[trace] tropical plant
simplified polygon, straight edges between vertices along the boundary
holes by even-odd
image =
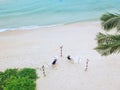
[[[35,82],[27,77],[18,77],[18,78],[13,76],[5,80],[5,85],[3,86],[3,90],[35,90],[36,89],[35,85],[36,86]]]
[[[35,90],[36,88],[36,83],[35,82],[37,78],[36,70],[31,68],[25,68],[23,69],[19,69],[21,70],[15,69],[8,69],[4,72],[0,72],[0,90]]]
[[[120,27],[120,14],[116,14],[109,13],[102,15],[101,19],[102,23],[102,26],[106,32],[107,31],[113,30],[113,28],[116,28],[117,32],[118,33],[111,35],[111,34],[97,33],[99,34],[95,37],[98,37],[96,38],[98,46],[94,49],[97,50],[101,55],[105,56],[115,53],[119,53],[120,51],[120,33],[119,35]]]
[[[105,29],[103,30],[109,31],[113,29],[114,28],[116,28],[117,31],[120,31],[120,14],[106,13],[107,14],[103,14],[100,19],[102,22],[102,27]]]
[[[20,77],[24,77],[28,76],[29,80],[30,79],[36,80],[38,78],[36,72],[36,70],[31,68],[23,68],[25,69],[21,69],[18,73]]]

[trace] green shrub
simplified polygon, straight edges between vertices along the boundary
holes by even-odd
[[[20,70],[16,69],[8,69],[4,72],[0,72],[0,90],[35,90],[36,87],[36,83],[35,82],[37,78],[36,70],[34,69],[29,68],[25,68]]]
[[[4,72],[5,78],[9,78],[9,77],[13,76],[17,77],[18,70],[16,69],[8,69]]]
[[[2,85],[5,83],[3,82],[4,80],[3,81],[4,73],[2,72],[0,72],[0,90],[3,90]]]
[[[8,79],[5,81],[5,87],[4,85],[3,90],[35,90],[35,86],[36,86],[35,82],[27,77],[17,77],[19,78],[15,77],[12,77]]]
[[[18,74],[19,74],[20,77],[26,77],[27,75],[28,78],[36,80],[37,78],[36,70],[34,69],[29,68],[25,68],[21,70],[20,70]]]

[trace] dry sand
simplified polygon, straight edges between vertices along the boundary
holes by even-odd
[[[42,28],[34,30],[29,30],[11,31],[1,32],[0,35],[0,70],[2,71],[8,68],[20,68],[29,67],[36,68],[37,72],[40,77],[37,81],[37,90],[120,90],[120,69],[119,71],[120,65],[119,55],[113,55],[106,57],[102,57],[93,49],[96,45],[95,37],[98,32],[102,31],[101,27],[100,26],[100,22],[83,22],[81,23],[71,24],[53,27]],[[54,56],[58,57],[57,67],[53,68],[50,66],[45,68],[47,76],[45,78],[42,73],[42,72],[39,68],[43,65],[50,65],[51,61]],[[78,64],[73,64],[69,62],[66,58],[67,55],[71,55],[75,57],[80,57],[80,63]],[[90,60],[88,64],[88,70],[84,72],[86,60],[87,58]],[[60,55],[60,46],[63,45],[63,57],[59,57]]]

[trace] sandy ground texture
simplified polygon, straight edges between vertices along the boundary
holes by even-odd
[[[97,33],[103,31],[100,25],[100,22],[81,22],[83,23],[79,23],[50,27],[42,28],[34,30],[23,30],[11,31],[1,32],[0,35],[0,70],[2,71],[8,68],[18,68],[31,67],[36,69],[39,77],[40,77],[37,81],[37,90],[120,90],[120,65],[119,54],[112,55],[107,57],[103,57],[98,54],[93,48],[95,48],[96,44],[96,42],[95,38]],[[75,59],[79,59],[79,63],[71,63],[66,59],[67,55],[71,55]],[[52,68],[51,63],[52,62],[54,57],[58,58],[57,62],[56,67]],[[43,76],[41,68],[43,66],[41,65],[45,65],[45,69],[46,77]],[[63,46],[63,57],[60,57],[60,46]],[[85,72],[86,63],[87,59],[89,59],[87,72],[86,70]]]

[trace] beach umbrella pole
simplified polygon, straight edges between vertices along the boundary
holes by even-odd
[[[46,77],[45,68],[44,64],[42,67],[42,69],[44,77]]]
[[[60,57],[64,56],[62,55],[63,53],[63,46],[60,46]]]
[[[86,72],[88,69],[88,64],[89,60],[87,58],[85,69]]]

